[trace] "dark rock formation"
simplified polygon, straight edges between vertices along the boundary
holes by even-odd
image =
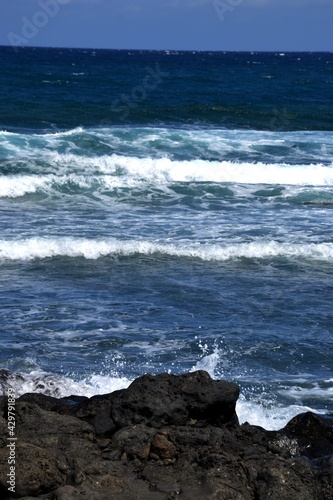
[[[8,492],[8,446],[7,397],[0,398],[0,498],[42,498],[56,500],[69,500],[77,498],[84,500],[170,500],[178,498],[185,500],[201,500],[205,498],[215,500],[333,500],[333,441],[332,418],[307,413],[296,417],[281,431],[269,431],[247,424],[239,425],[235,411],[239,391],[235,384],[212,380],[206,372],[200,371],[184,375],[146,375],[134,381],[128,389],[92,398],[73,397],[58,399],[36,394],[27,394],[18,399],[15,406],[16,423],[15,494]]]
[[[112,401],[111,415],[116,425],[120,428],[140,423],[157,428],[168,425],[186,425],[190,420],[201,421],[213,425],[233,424],[237,422],[237,417],[235,413],[235,405],[239,395],[239,389],[237,385],[223,381],[213,381],[208,373],[201,371],[179,376],[163,374],[158,376],[145,375],[134,381],[127,390],[119,391]]]

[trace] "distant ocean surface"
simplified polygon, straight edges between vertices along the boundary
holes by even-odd
[[[24,48],[1,47],[0,52],[0,280],[0,386],[4,394],[11,385],[18,395],[33,391],[58,396],[77,394],[89,396],[122,388],[144,373],[181,373],[203,368],[215,377],[237,382],[242,390],[237,410],[241,422],[247,421],[273,430],[281,427],[296,414],[309,410],[324,413],[333,411],[333,53],[276,53],[168,52]]]

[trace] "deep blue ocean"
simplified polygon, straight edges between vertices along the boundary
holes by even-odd
[[[0,369],[9,370],[9,378],[3,371],[0,383],[4,394],[10,384],[18,395],[32,390],[57,396],[78,394],[90,396],[128,386],[133,379],[145,373],[179,373],[205,368],[213,377],[237,382],[242,390],[237,410],[241,422],[247,421],[271,429],[281,428],[292,416],[309,409],[322,413],[333,411],[333,53],[260,53],[84,50],[0,47]]]

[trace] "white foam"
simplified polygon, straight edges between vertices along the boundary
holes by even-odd
[[[9,387],[14,389],[15,393],[15,397],[19,397],[24,394],[29,393],[39,393],[59,398],[74,395],[91,397],[100,394],[107,394],[117,390],[127,388],[132,381],[125,377],[98,375],[92,375],[80,381],[76,381],[69,377],[63,377],[59,375],[51,374],[38,370],[34,370],[27,374],[19,373],[10,375],[3,387],[2,391],[5,395]]]
[[[333,185],[333,164],[327,165],[320,163],[291,165],[287,163],[238,162],[226,161],[212,161],[200,159],[182,160],[174,160],[169,157],[167,152],[163,158],[153,158],[148,156],[151,151],[151,146],[146,144],[143,149],[147,156],[140,158],[136,156],[123,156],[118,154],[95,156],[76,154],[72,152],[62,153],[53,150],[55,146],[54,144],[51,151],[43,146],[30,145],[28,140],[28,144],[17,145],[13,143],[9,149],[14,149],[19,158],[29,158],[29,168],[33,169],[34,173],[38,173],[42,170],[38,165],[41,160],[44,164],[42,175],[49,174],[66,175],[77,173],[86,176],[100,174],[106,174],[129,179],[144,180],[151,183],[202,182],[284,185],[305,186],[303,185],[322,186]],[[56,133],[43,136],[43,141],[49,141],[49,147],[54,140],[67,133]],[[241,151],[248,148],[251,142],[243,140],[239,147]],[[66,134],[71,135],[78,132],[73,130]],[[71,150],[79,149],[72,145]]]
[[[96,145],[100,140],[102,144],[112,145],[116,142],[125,153],[127,146],[134,147],[139,151],[147,151],[148,155],[155,141],[159,141],[159,147],[163,146],[164,150],[177,150],[190,147],[191,151],[200,151],[204,153],[217,152],[257,151],[257,145],[268,146],[280,144],[293,149],[290,153],[299,154],[298,148],[302,148],[302,154],[307,158],[316,158],[316,154],[320,145],[331,150],[332,146],[332,132],[325,131],[302,131],[290,132],[235,129],[204,128],[195,126],[190,128],[142,127],[119,127],[85,128],[79,127],[68,130],[53,130],[47,133],[31,134],[0,131],[0,139],[5,138],[21,147],[21,156],[32,151],[36,154],[39,147],[54,149],[56,145],[64,145],[64,140],[70,137],[68,147],[78,149],[82,146],[82,138],[96,139]],[[79,138],[79,144],[75,145],[75,140]],[[43,154],[45,150],[40,148],[39,152]],[[315,145],[314,150],[311,145]]]
[[[285,395],[292,398],[297,401],[301,401],[307,399],[315,400],[324,398],[329,399],[333,401],[333,385],[330,387],[320,387],[318,383],[316,383],[309,387],[292,386],[284,390],[279,390],[280,394]],[[327,382],[332,383],[333,381],[324,381]]]
[[[0,181],[0,197],[8,197],[13,198],[23,196],[30,193],[34,193],[38,191],[47,189],[50,183],[50,179],[48,177],[28,176],[30,175],[22,176],[18,176],[2,177]]]
[[[81,158],[74,155],[64,155],[66,158],[53,158],[57,163],[74,165],[78,163],[82,167],[92,167],[105,174],[115,173],[117,169],[121,169],[121,174],[137,179],[144,179],[150,182],[159,183],[182,182],[210,182],[251,184],[296,185],[301,186],[305,185],[320,186],[333,185],[333,166],[326,166],[322,164],[302,165],[252,163],[248,162],[237,163],[228,161],[208,161],[199,159],[184,161],[174,161],[169,158],[142,158],[114,155],[91,158]]]
[[[143,181],[124,177],[117,177],[109,175],[89,176],[73,174],[59,176],[51,174],[49,175],[43,175],[39,176],[35,175],[15,176],[2,177],[0,181],[0,198],[15,198],[38,192],[43,193],[49,193],[67,185],[76,186],[83,189],[88,189],[94,187],[102,189],[111,189],[127,187],[132,188],[143,186]]]
[[[212,378],[216,377],[215,371],[217,366],[220,361],[220,353],[218,349],[215,349],[213,353],[205,356],[199,361],[198,361],[194,367],[192,367],[191,371],[204,370],[208,372]]]
[[[46,137],[44,138],[53,137],[65,137],[74,135],[79,134],[81,134],[85,132],[84,128],[80,127],[76,127],[76,128],[65,131],[58,131],[42,134],[36,135],[38,134],[34,134],[34,137]]]
[[[310,407],[301,405],[278,406],[274,405],[266,405],[248,400],[241,394],[236,405],[236,411],[240,424],[247,422],[251,424],[265,428],[267,430],[278,430],[283,428],[292,418],[301,413],[309,411],[316,413],[319,412]]]
[[[199,370],[206,370],[213,379],[217,379],[223,377],[223,369],[228,365],[227,357],[224,356],[224,352],[221,347],[215,346],[212,352],[209,355],[210,348],[207,344],[203,344],[201,340],[199,340],[198,345],[202,352],[202,358],[192,367],[190,371],[193,372]]]
[[[283,428],[292,418],[301,413],[308,411],[318,413],[318,411],[310,407],[301,404],[301,397],[299,397],[300,403],[287,406],[277,405],[275,401],[270,401],[267,392],[263,398],[257,394],[253,394],[247,397],[241,391],[239,398],[236,405],[236,411],[240,424],[247,422],[251,424],[265,428],[267,430],[278,430]],[[190,371],[203,370],[207,371],[213,379],[228,379],[228,356],[221,348],[215,347],[212,353],[208,354],[210,350],[208,345],[198,342],[203,354],[202,358],[194,365]],[[326,391],[320,396],[327,397]],[[292,394],[287,395],[292,396]]]
[[[20,240],[0,240],[0,260],[26,260],[41,259],[58,256],[77,257],[83,257],[87,259],[97,259],[101,257],[114,255],[127,256],[138,254],[147,256],[157,254],[179,257],[197,258],[206,261],[226,261],[239,258],[262,259],[280,257],[322,260],[333,262],[333,243],[324,243],[292,244],[261,240],[254,242],[234,244],[194,244],[190,242],[168,243],[160,241],[136,240],[119,240],[115,239],[95,240],[82,238],[61,237],[57,238],[28,238]]]

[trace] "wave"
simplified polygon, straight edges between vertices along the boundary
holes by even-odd
[[[12,198],[21,197],[27,194],[38,193],[43,193],[48,194],[52,191],[58,191],[66,188],[69,190],[70,188],[89,189],[99,186],[106,188],[111,188],[126,185],[126,182],[117,182],[106,176],[97,177],[71,174],[71,175],[58,176],[53,174],[48,175],[43,175],[39,176],[35,175],[10,176],[0,178],[0,198]]]
[[[0,177],[0,197],[4,198],[5,197],[14,198],[24,196],[25,194],[34,193],[38,191],[44,191],[48,189],[52,183],[52,180],[50,183],[50,177],[45,177],[31,176],[25,175],[27,176],[20,176]]]
[[[332,138],[333,132],[327,131],[315,131],[304,130],[294,131],[264,130],[237,128],[232,129],[201,125],[190,124],[179,127],[151,126],[118,125],[114,126],[108,125],[97,127],[84,127],[80,126],[70,129],[62,129],[53,128],[38,132],[29,131],[21,132],[5,130],[0,130],[0,137],[10,136],[27,140],[31,139],[56,138],[65,138],[69,136],[78,136],[83,134],[94,135],[101,137],[115,137],[119,135],[125,139],[128,135],[151,139],[163,138],[172,140],[188,138],[192,140],[201,140],[205,138],[210,141],[213,139],[234,139],[240,141],[247,139],[259,139],[261,143],[269,142],[272,144],[290,141],[294,147],[297,141],[303,140],[308,145],[314,142],[318,143]]]
[[[314,260],[333,262],[333,243],[311,243],[307,244],[295,243],[282,243],[274,241],[262,241],[234,244],[194,244],[190,242],[168,243],[156,241],[140,240],[118,240],[114,239],[102,240],[95,240],[65,237],[60,238],[34,238],[18,240],[0,240],[0,260],[5,261],[21,260],[26,261],[58,257],[84,258],[90,260],[95,260],[102,257],[115,256],[129,257],[138,255],[143,256],[161,255],[171,257],[198,259],[204,261],[213,261],[222,262],[241,259],[269,259],[280,258]]]
[[[67,167],[72,164],[75,169],[82,167],[108,163],[116,161],[121,162],[157,160],[157,169],[159,161],[170,160],[178,167],[177,162],[192,161],[201,161],[207,165],[211,162],[221,163],[271,165],[332,165],[333,150],[332,133],[326,132],[265,132],[253,130],[234,130],[206,128],[121,127],[87,128],[78,127],[74,129],[63,131],[47,131],[41,134],[29,133],[0,132],[0,160],[14,164],[18,162],[29,163],[26,168],[36,168],[36,173],[40,172],[37,167],[42,163],[42,170],[45,174],[45,167]]]
[[[333,166],[326,166],[322,164],[300,165],[295,166],[288,164],[273,164],[244,162],[218,161],[193,160],[175,161],[168,158],[142,158],[114,155],[91,160],[81,160],[85,166],[92,165],[104,174],[118,172],[131,178],[145,180],[156,183],[185,182],[206,182],[252,184],[307,185],[320,186],[333,184]]]
[[[60,189],[67,187],[102,190],[120,187],[135,187],[144,185],[162,185],[166,186],[179,183],[202,182],[235,184],[293,186],[315,186],[320,187],[333,185],[333,167],[325,166],[321,164],[305,165],[271,164],[243,162],[239,163],[223,161],[222,162],[198,160],[184,161],[174,161],[168,158],[155,159],[151,158],[126,157],[115,155],[92,158],[82,158],[71,154],[65,155],[53,154],[49,162],[49,170],[64,172],[64,175],[53,173],[48,174],[18,175],[1,175],[0,180],[0,197],[18,197],[29,193],[42,192],[48,193],[52,189]]]
[[[69,376],[62,376],[45,372],[39,369],[33,370],[29,373],[15,372],[5,369],[0,369],[0,394],[6,394],[9,388],[14,389],[16,398],[26,393],[40,393],[45,395],[59,398],[74,395],[91,397],[97,394],[104,394],[128,387],[132,380],[117,375],[111,376],[96,374],[90,375],[79,381],[76,381]]]

